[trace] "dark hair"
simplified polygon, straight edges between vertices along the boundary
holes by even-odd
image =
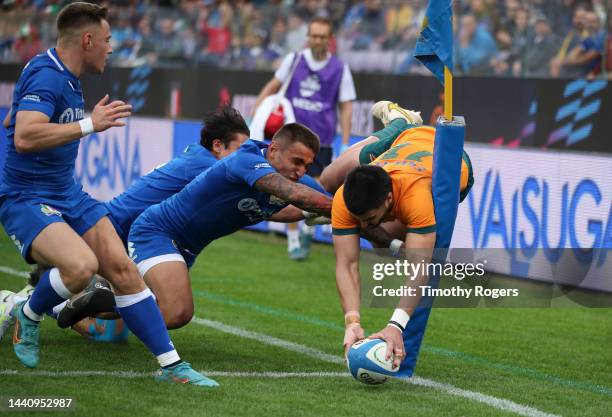
[[[343,196],[347,207],[350,212],[355,215],[362,215],[371,210],[380,207],[384,202],[392,188],[391,178],[385,170],[378,166],[370,165],[362,165],[352,170],[348,175],[344,184]]]
[[[227,148],[234,139],[236,134],[242,133],[248,136],[250,135],[250,131],[242,115],[235,109],[231,107],[224,107],[216,111],[206,114],[203,119],[203,126],[200,133],[200,144],[208,150],[212,150],[213,141],[218,138]]]
[[[333,33],[334,28],[332,22],[329,18],[322,16],[316,16],[310,20],[308,27],[308,33],[310,32],[310,28],[313,23],[317,23],[327,25],[329,28],[330,37]]]
[[[102,21],[107,19],[107,9],[96,4],[84,2],[74,2],[61,9],[58,15],[56,25],[57,23],[58,36],[61,37],[66,35],[73,30],[88,24],[100,24]]]
[[[283,146],[290,145],[296,142],[300,142],[310,149],[316,155],[318,154],[320,146],[320,141],[318,135],[304,125],[299,123],[288,123],[279,129],[272,138],[273,141],[276,141]]]

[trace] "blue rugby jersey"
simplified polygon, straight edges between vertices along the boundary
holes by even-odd
[[[212,166],[217,160],[212,153],[198,143],[194,143],[188,146],[183,153],[137,180],[124,192],[105,204],[110,214],[109,216],[122,240],[126,241],[131,225],[138,216],[149,207],[165,200],[183,189],[189,182]]]
[[[48,116],[51,123],[63,124],[81,120],[84,116],[84,99],[79,79],[66,68],[53,48],[34,57],[23,69],[14,91],[10,124],[7,131],[6,159],[0,189],[0,193],[25,189],[32,192],[41,191],[60,193],[66,191],[75,185],[74,170],[79,144],[79,139],[66,144],[39,152],[25,153],[18,153],[15,148],[13,139],[15,130],[16,113],[20,111],[38,111]]]
[[[258,141],[247,140],[236,152],[216,163],[204,173],[199,175],[181,191],[165,201],[146,210],[135,224],[142,222],[158,230],[162,230],[172,236],[182,248],[195,255],[199,254],[208,244],[216,239],[234,232],[242,228],[263,221],[289,204],[269,194],[257,190],[254,186],[255,182],[266,175],[277,172],[267,161],[265,155],[268,145]],[[299,182],[323,193],[323,189],[312,177],[304,176]]]

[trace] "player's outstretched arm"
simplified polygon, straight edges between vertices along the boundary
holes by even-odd
[[[352,344],[365,337],[363,329],[360,324],[360,290],[359,257],[360,250],[359,239],[359,235],[355,234],[349,235],[333,235],[333,244],[336,257],[336,283],[339,296],[345,317],[345,336],[343,342],[343,346],[345,355]]]
[[[122,101],[118,100],[107,105],[109,98],[107,94],[103,99],[98,102],[94,108],[90,117],[77,122],[62,124],[51,123],[49,117],[41,112],[29,110],[18,111],[16,117],[14,141],[15,147],[18,152],[39,152],[71,142],[91,133],[104,131],[114,126],[125,126],[125,122],[118,120],[130,116],[132,107]]]
[[[299,221],[304,219],[303,210],[299,209],[299,208],[292,205],[289,205],[278,212],[269,217],[268,220],[277,222],[286,223],[290,223]]]
[[[402,334],[411,316],[421,300],[420,292],[417,290],[414,296],[406,296],[401,298],[388,324],[380,331],[369,336],[369,338],[377,338],[385,340],[387,344],[386,359],[389,360],[393,354],[393,368],[398,368],[405,355],[404,346]],[[405,240],[406,258],[408,262],[415,264],[421,263],[427,265],[431,260],[436,237],[435,232],[425,234],[411,233],[407,233]],[[425,273],[420,273],[419,275],[408,279],[406,285],[413,288],[417,288],[427,285],[430,277]]]
[[[319,213],[329,217],[331,212],[332,199],[324,194],[302,184],[291,181],[277,173],[271,173],[257,180],[254,185],[257,190],[273,195],[303,210]]]

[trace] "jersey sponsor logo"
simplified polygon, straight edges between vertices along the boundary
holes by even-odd
[[[41,100],[39,96],[34,94],[26,94],[22,99],[22,101],[26,101],[41,102]]]
[[[259,163],[255,165],[253,167],[255,170],[263,168],[271,168],[270,164],[268,163]]]
[[[41,210],[41,212],[47,216],[61,216],[61,212],[58,210],[48,205],[44,204],[40,204]]]
[[[314,101],[304,98],[294,97],[292,100],[292,105],[296,108],[308,111],[317,112],[322,112],[324,107],[323,102]]]
[[[70,123],[74,122],[76,120],[80,120],[84,118],[84,109],[80,108],[66,108],[62,113],[59,118],[59,124],[63,124]]]
[[[266,217],[264,212],[261,209],[258,203],[255,199],[251,198],[244,198],[239,201],[237,206],[238,210],[244,214],[251,222],[256,222],[260,221]]]
[[[299,87],[300,95],[303,97],[308,98],[312,96],[317,92],[321,90],[321,86],[320,81],[318,75],[314,74],[309,76],[305,79],[300,82]]]

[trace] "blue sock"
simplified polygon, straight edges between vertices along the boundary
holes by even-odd
[[[115,296],[117,308],[129,330],[137,336],[149,349],[157,358],[161,366],[167,366],[179,361],[181,361],[171,341],[165,324],[158,306],[155,301],[150,290],[148,288],[140,293],[120,296]]]
[[[68,290],[62,281],[57,268],[53,268],[46,271],[42,274],[38,283],[31,296],[24,306],[24,314],[29,318],[35,321],[40,321],[44,313],[56,305],[61,303],[72,296],[71,292]]]

